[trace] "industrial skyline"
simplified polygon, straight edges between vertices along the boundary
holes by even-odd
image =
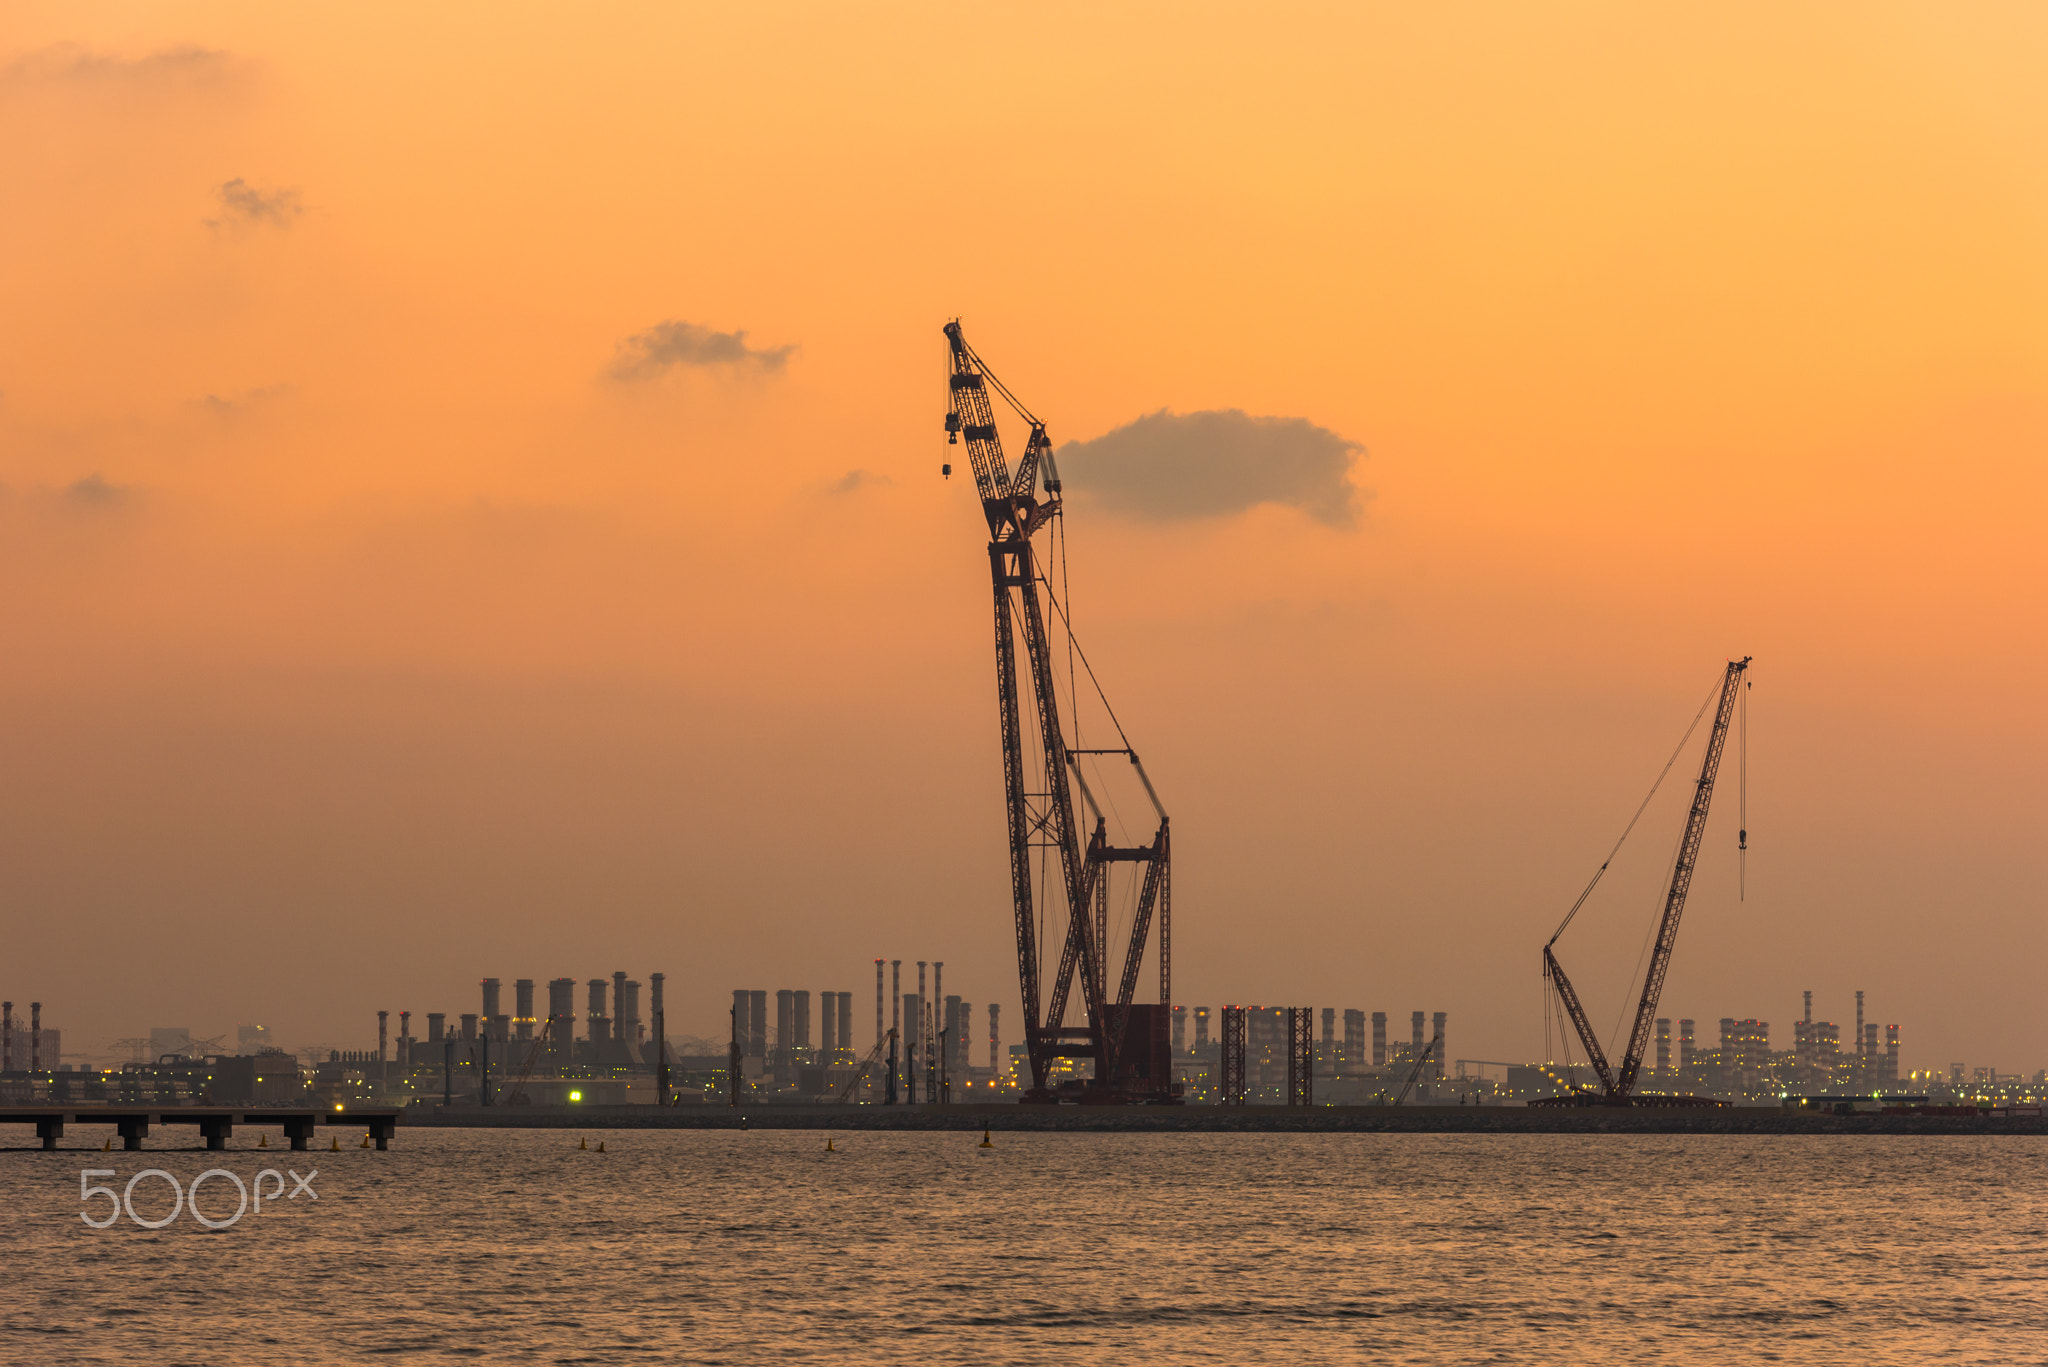
[[[912,944],[1015,1015],[1016,919],[992,687],[987,538],[940,426],[950,318],[1048,424],[1063,491],[1074,625],[1173,821],[1173,997],[1215,1003],[1427,1000],[1451,1012],[1474,1054],[1518,1058],[1543,1005],[1538,948],[1613,838],[1716,661],[1754,654],[1749,863],[1710,830],[1669,980],[1670,1009],[1773,1019],[1815,981],[1862,983],[1935,1059],[2048,1053],[2030,968],[2048,952],[2037,774],[2048,764],[2042,600],[2048,424],[2035,38],[1985,44],[1963,17],[1924,13],[1633,15],[1638,49],[1593,14],[1432,29],[1365,8],[1290,24],[1219,10],[1164,32],[1133,14],[1104,15],[1090,45],[978,12],[910,24],[825,15],[800,36],[629,5],[576,27],[505,14],[482,50],[457,16],[28,6],[12,11],[0,69],[11,146],[0,301],[0,626],[12,646],[0,698],[0,879],[17,1005],[40,999],[73,1042],[170,1021],[302,1020],[300,1039],[360,1037],[364,992],[423,1005],[477,965],[664,964],[680,1029],[717,1037],[732,985],[775,976],[833,989],[879,945]],[[1625,1008],[1664,837],[1615,869],[1559,954],[1594,1021]],[[987,158],[1047,207],[959,228],[964,166]],[[971,149],[933,110],[971,88],[982,113]],[[1118,849],[1147,844],[1158,821],[1119,797]],[[1028,434],[992,408],[1013,460]]]

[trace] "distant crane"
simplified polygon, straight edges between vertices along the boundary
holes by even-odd
[[[885,1047],[894,1043],[896,1032],[892,1027],[884,1038],[879,1038],[868,1053],[859,1063],[855,1072],[841,1090],[837,1098],[838,1105],[847,1103],[857,1088],[869,1075],[874,1066],[880,1059]]]
[[[1171,1002],[1169,820],[1136,754],[1118,729],[1123,744],[1111,749],[1071,750],[1062,729],[1051,634],[1039,592],[1066,616],[1035,556],[1032,536],[1062,516],[1062,487],[1046,427],[1006,388],[968,344],[956,319],[943,329],[950,348],[949,407],[944,421],[950,445],[964,441],[989,532],[999,703],[1015,924],[1025,1040],[1034,1082],[1022,1100],[1043,1103],[1058,1100],[1047,1084],[1057,1059],[1093,1059],[1094,1079],[1073,1098],[1094,1103],[1177,1102],[1167,1031]],[[1112,847],[1100,805],[1083,780],[1077,757],[1119,755],[1128,758],[1159,820],[1155,836],[1144,846]],[[1057,890],[1065,904],[1066,928],[1050,999],[1041,1016],[1037,929],[1043,910],[1034,884],[1033,851],[1057,851],[1059,878],[1046,877],[1046,901]],[[1116,998],[1109,998],[1108,908],[1110,866],[1121,861],[1144,866]],[[1025,672],[1036,709],[1043,787],[1028,770],[1015,634],[1020,625],[1026,642]],[[993,417],[991,389],[1030,426],[1025,451],[1012,474]],[[1154,915],[1159,919],[1159,1005],[1135,1004],[1133,998]],[[1087,1022],[1075,1028],[1064,1025],[1069,992],[1078,970]],[[1096,819],[1084,849],[1071,793],[1076,786]]]
[[[1654,1020],[1704,833],[1715,781],[1750,657],[1727,663],[1715,705],[1715,715],[1665,901],[1626,1054],[1618,1070],[1612,1068],[1577,993],[1554,954],[1554,946],[1604,874],[1622,842],[1617,843],[1543,949],[1544,973],[1587,1053],[1603,1089],[1597,1095],[1581,1092],[1546,1100],[1549,1105],[1596,1104],[1619,1106],[1703,1106],[1720,1104],[1710,1099],[1694,1097],[1639,1097],[1632,1095],[1654,1027]],[[1624,842],[1635,823],[1633,819],[1621,837]],[[1740,843],[1746,850],[1746,827]]]
[[[504,1104],[511,1106],[525,1103],[524,1091],[538,1059],[555,1025],[557,1018],[551,1015],[545,1023],[542,1032],[533,1040],[516,1083]]]
[[[1416,1058],[1402,1087],[1393,1104],[1397,1106],[1404,1104],[1408,1096],[1414,1087],[1426,1062],[1442,1042],[1441,1034],[1434,1036]]]

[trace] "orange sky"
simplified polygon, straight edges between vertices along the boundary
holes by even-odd
[[[88,1042],[176,1022],[208,1035],[267,1018],[289,1042],[363,1046],[379,1009],[473,1011],[476,978],[667,972],[674,1029],[713,1033],[733,985],[867,991],[874,956],[945,959],[949,990],[1015,1007],[981,527],[968,482],[939,480],[948,316],[1065,440],[1094,438],[1159,409],[1299,417],[1363,446],[1353,527],[1270,504],[1201,518],[1133,515],[1070,485],[1074,596],[1085,643],[1175,817],[1177,998],[1450,1011],[1453,1057],[1522,1058],[1540,1051],[1538,952],[1730,653],[1755,654],[1748,901],[1733,899],[1733,811],[1718,810],[1664,1003],[1670,1016],[1768,1018],[1781,1044],[1808,986],[1822,1015],[1902,1023],[1908,1067],[2048,1065],[2037,983],[2043,951],[2044,444],[2048,430],[2048,18],[2037,6],[1460,7],[898,7],[92,6],[15,4],[0,26],[0,880],[10,951],[1,991]],[[1560,950],[1599,1015],[1617,1013],[1682,808],[1668,810]],[[669,320],[733,334],[768,359],[618,372],[634,338]]]

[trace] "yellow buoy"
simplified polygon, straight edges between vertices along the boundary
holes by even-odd
[[[338,1137],[331,1136],[331,1151],[339,1152]]]
[[[836,1152],[832,1139],[828,1137],[826,1152],[831,1153]]]
[[[588,1151],[587,1137],[586,1137],[579,1140],[579,1151]]]
[[[107,1152],[111,1150],[111,1135],[103,1143],[103,1152]]]
[[[259,1136],[259,1148],[267,1148],[267,1134]]]
[[[601,1140],[596,1152],[602,1153],[606,1152],[605,1142]]]
[[[994,1147],[989,1129],[985,1126],[984,1136],[978,1147],[984,1149],[991,1149]]]
[[[369,1148],[371,1145],[371,1138],[367,1130],[359,1146],[361,1148]]]

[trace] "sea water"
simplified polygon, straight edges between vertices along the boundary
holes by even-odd
[[[258,1148],[254,1131],[209,1154],[173,1131],[139,1153],[101,1152],[98,1130],[75,1126],[62,1152],[0,1152],[0,1361],[30,1363],[258,1364],[477,1361],[496,1363],[1743,1363],[2016,1363],[2048,1360],[2048,1219],[2042,1138],[1001,1133],[845,1133],[802,1131],[399,1131],[390,1151]],[[143,1229],[173,1209],[173,1186],[150,1167],[186,1186],[212,1168],[265,1192],[262,1209],[210,1230],[185,1209],[160,1230]],[[200,1185],[198,1211],[218,1226],[238,1209],[237,1187],[218,1175]]]

